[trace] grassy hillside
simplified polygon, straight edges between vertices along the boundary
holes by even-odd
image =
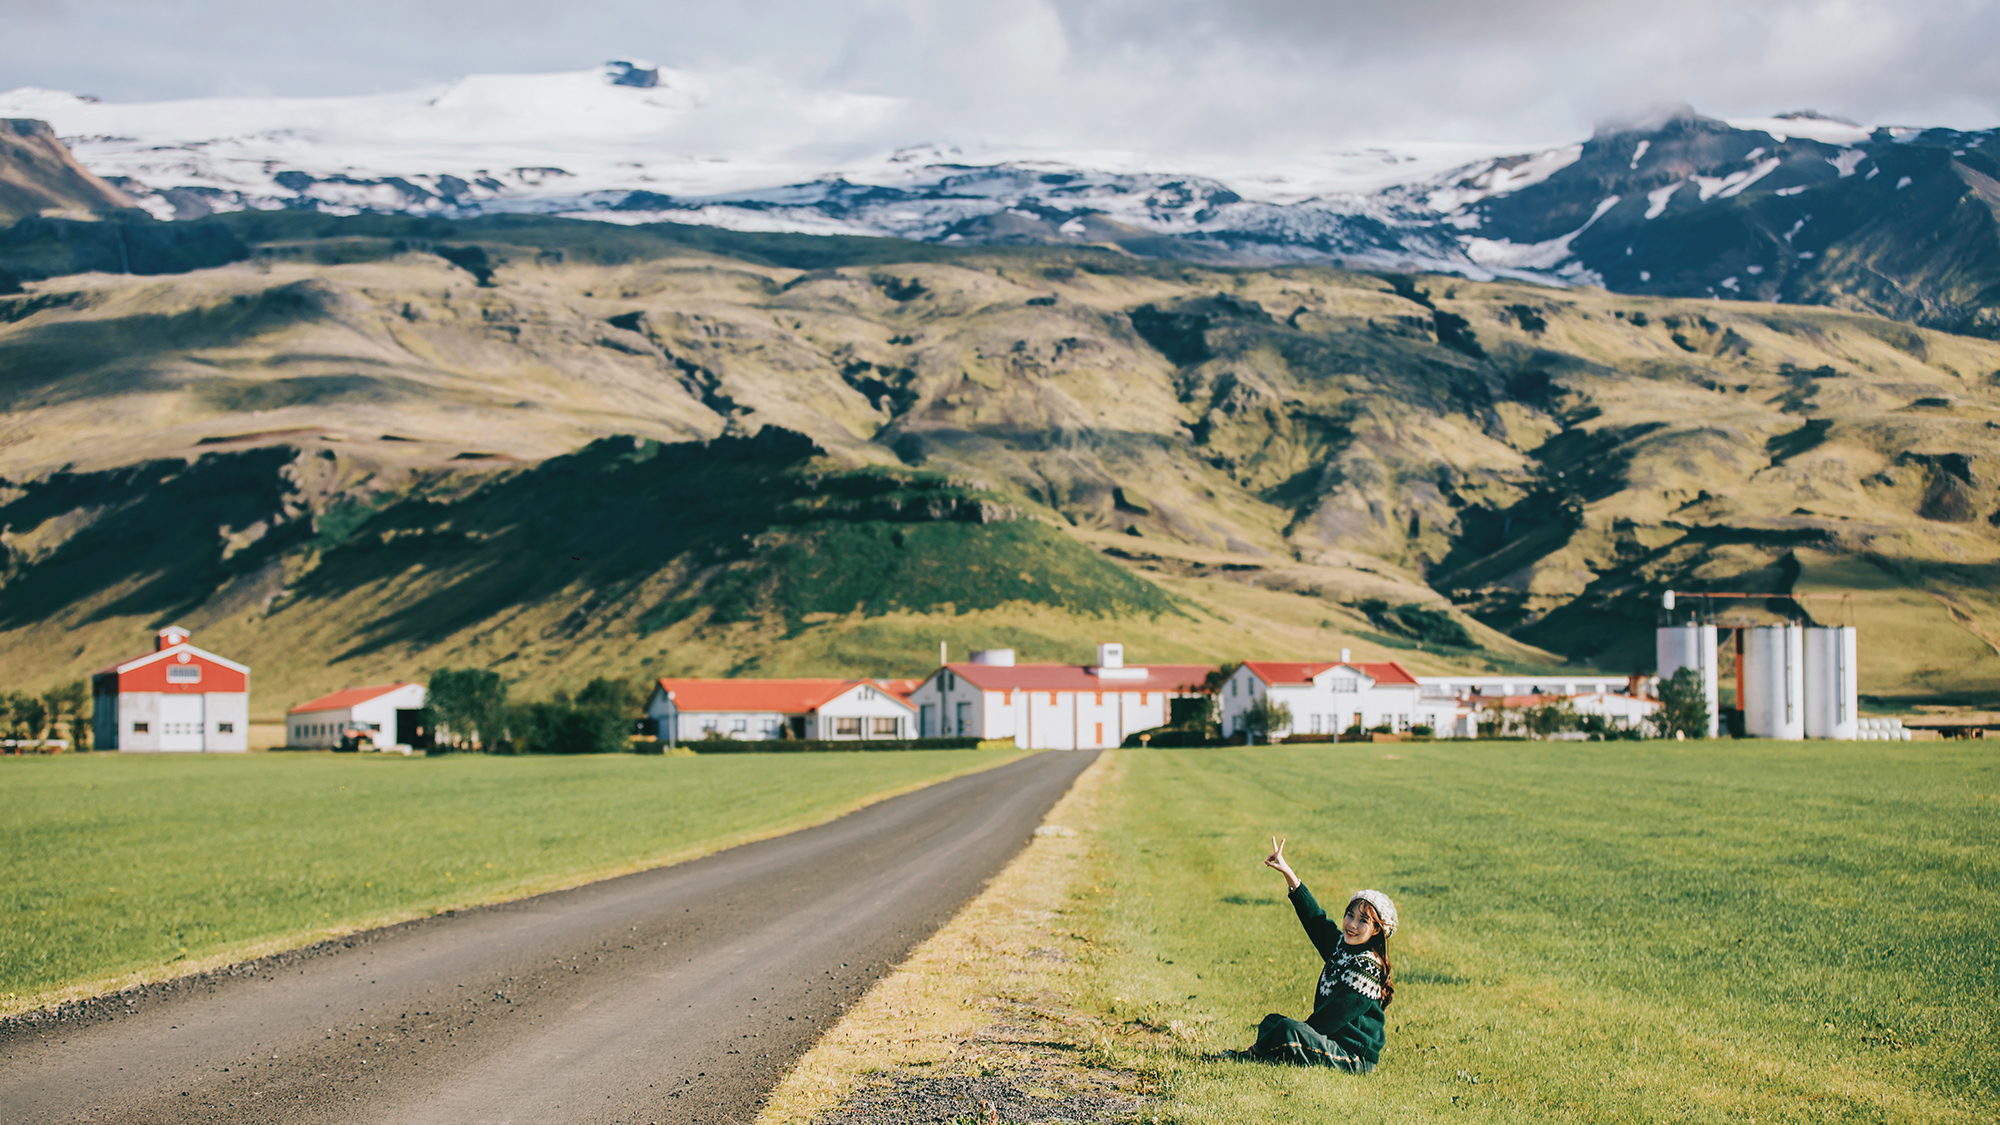
[[[1864,638],[1863,691],[1902,698],[1967,695],[2000,680],[2000,610],[1987,592],[2000,551],[2000,345],[1826,308],[1658,299],[1309,268],[1229,269],[1140,260],[1097,249],[984,249],[516,218],[463,222],[257,213],[177,225],[152,274],[62,274],[0,301],[0,470],[8,479],[0,666],[23,685],[110,659],[170,616],[255,659],[276,691],[474,661],[544,682],[620,670],[921,670],[937,646],[1016,642],[1026,655],[1082,659],[1091,640],[1123,635],[1142,659],[1315,655],[1339,644],[1427,663],[1577,660],[1620,670],[1647,668],[1660,589],[1851,590]],[[53,272],[106,265],[89,239],[45,222],[13,249]],[[775,426],[807,443],[753,471],[717,451]],[[1444,649],[1397,606],[1444,612],[1482,647]]]

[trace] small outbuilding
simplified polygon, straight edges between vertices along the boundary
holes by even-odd
[[[100,670],[93,675],[94,740],[99,749],[144,752],[248,751],[248,667],[189,644],[190,631],[174,625],[156,633],[156,650]]]
[[[345,748],[343,744],[366,740],[380,750],[393,745],[428,748],[430,732],[422,719],[428,693],[424,684],[410,682],[347,688],[293,707],[287,713],[287,746],[295,748]]]
[[[902,740],[916,737],[914,709],[906,698],[914,685],[908,681],[809,679],[660,679],[646,710],[663,742],[673,744],[712,738],[743,740],[811,739],[816,740]]]

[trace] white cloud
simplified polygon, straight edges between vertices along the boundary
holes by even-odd
[[[956,0],[757,0],[730,5],[674,0],[483,0],[472,20],[461,0],[347,0],[339,5],[242,0],[0,0],[0,86],[36,85],[129,100],[265,91],[302,95],[399,90],[468,73],[578,70],[611,57],[638,55],[705,76],[715,85],[714,129],[756,132],[767,107],[785,105],[823,128],[829,146],[890,145],[915,141],[1016,142],[1174,151],[1289,152],[1379,137],[1537,142],[1577,137],[1604,116],[1682,100],[1711,115],[1753,117],[1807,106],[1857,119],[1988,127],[2000,121],[2000,0],[1679,0],[1553,0],[1499,5],[1488,0]]]

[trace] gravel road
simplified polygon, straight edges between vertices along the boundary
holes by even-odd
[[[70,1006],[58,1017],[22,1018],[0,1024],[0,1121],[25,1122],[536,1123],[749,1122],[772,1085],[850,1003],[975,895],[1020,848],[1095,753],[1046,753],[891,799],[819,827],[670,867],[519,901],[398,925],[217,973]]]

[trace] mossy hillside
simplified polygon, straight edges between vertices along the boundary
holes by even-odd
[[[969,482],[912,469],[841,469],[807,438],[769,427],[754,437],[666,445],[616,437],[530,468],[437,480],[406,493],[323,493],[316,513],[297,479],[328,462],[278,447],[28,483],[0,512],[11,531],[10,572],[0,590],[0,621],[18,642],[60,628],[74,639],[68,660],[37,670],[52,682],[131,654],[154,622],[179,621],[201,630],[199,640],[259,668],[259,715],[354,668],[419,678],[422,670],[460,661],[499,667],[538,693],[552,652],[564,666],[557,683],[602,673],[628,679],[699,666],[705,657],[678,655],[688,643],[737,647],[737,663],[827,623],[911,613],[934,616],[1040,608],[1080,625],[1187,615],[1176,597]],[[935,643],[910,645],[895,662],[909,671]],[[524,637],[506,630],[523,619],[538,622]]]
[[[1970,608],[1943,628],[1992,632],[1977,598],[1952,583],[2000,555],[2000,472],[1993,471],[1996,345],[1825,308],[1654,299],[1309,268],[1231,269],[1119,258],[1093,249],[922,252],[839,264],[839,256],[912,244],[746,243],[705,231],[692,249],[681,232],[530,223],[416,233],[415,220],[249,217],[285,252],[171,277],[50,280],[5,303],[0,349],[36,349],[42,373],[13,400],[23,439],[0,451],[0,467],[17,479],[284,442],[333,453],[330,464],[289,470],[331,503],[438,488],[574,451],[612,432],[670,444],[777,426],[807,435],[845,467],[918,468],[985,483],[996,501],[1051,522],[1156,581],[1178,567],[1305,594],[1298,616],[1413,644],[1431,643],[1365,621],[1364,600],[1445,613],[1495,655],[1498,633],[1621,671],[1646,670],[1660,589],[1785,589],[1800,549],[1881,562]],[[1909,663],[1866,664],[1871,691],[1902,692]],[[143,342],[164,319],[222,327]],[[123,340],[116,353],[51,345],[96,335]],[[269,311],[233,322],[198,311],[238,304]],[[382,257],[354,261],[353,239],[382,238]],[[291,312],[265,304],[267,292],[310,297]],[[467,246],[483,253],[484,275],[456,263]],[[321,264],[307,250],[336,242],[340,262]]]

